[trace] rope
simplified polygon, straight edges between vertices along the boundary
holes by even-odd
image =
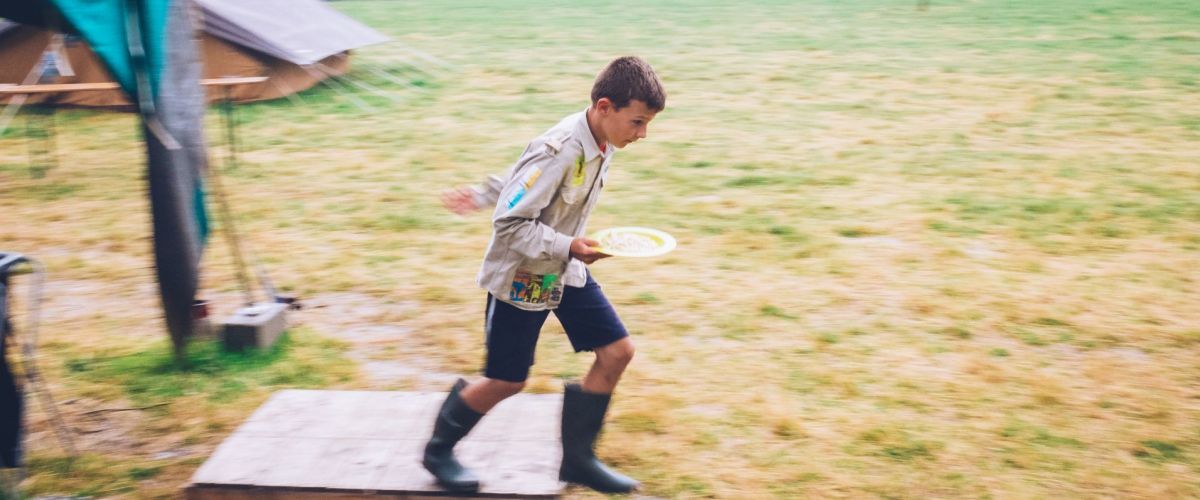
[[[394,95],[375,86],[355,79],[349,79],[337,74],[335,69],[318,62],[313,65],[321,72],[325,74],[327,78],[335,78],[340,81],[343,80],[379,96],[387,98],[395,102],[400,102],[403,100],[398,96]]]
[[[326,78],[325,74],[308,66],[299,66],[303,70],[319,80],[324,85],[332,89],[340,95],[351,101],[361,109],[368,112],[373,112],[377,109],[370,105],[350,91],[343,84],[332,78]]]
[[[213,191],[216,196],[220,213],[230,246],[235,265],[236,275],[245,297],[245,304],[250,305],[254,303],[254,296],[249,281],[246,265],[243,256],[240,240],[222,182],[218,167],[209,168],[209,178],[213,185]],[[225,124],[227,139],[227,156],[226,163],[230,171],[237,170],[235,120],[228,86],[226,88],[222,111]]]

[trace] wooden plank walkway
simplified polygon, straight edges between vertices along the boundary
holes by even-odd
[[[276,393],[215,450],[212,456],[197,470],[185,492],[188,500],[281,499],[314,499],[443,498],[446,494],[420,464],[423,447],[432,430],[435,415],[446,393],[288,390]],[[456,449],[457,456],[481,478],[480,498],[556,498],[566,486],[558,481],[561,395],[520,394],[500,403]]]

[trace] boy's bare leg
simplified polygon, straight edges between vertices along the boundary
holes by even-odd
[[[635,351],[632,341],[628,337],[594,350],[596,357],[582,384],[583,391],[599,394],[612,394],[621,376],[631,360]],[[461,397],[470,408],[479,413],[487,413],[498,403],[522,391],[526,382],[512,382],[484,377],[473,382],[462,390]]]
[[[582,389],[586,392],[597,394],[612,394],[621,376],[634,355],[635,350],[632,341],[628,336],[620,340],[594,350],[596,358],[592,366],[582,382]]]
[[[488,412],[498,403],[520,392],[525,386],[525,382],[513,382],[488,378],[482,378],[471,383],[462,391],[461,396],[463,400],[470,408],[479,413],[483,414]]]

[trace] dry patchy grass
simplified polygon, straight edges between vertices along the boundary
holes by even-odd
[[[527,141],[566,113],[583,108],[592,76],[611,56],[636,52],[654,63],[669,87],[669,108],[652,124],[650,138],[622,152],[591,228],[638,224],[665,229],[680,239],[678,251],[658,260],[610,259],[593,267],[639,344],[639,355],[622,384],[601,452],[663,497],[1179,497],[1200,495],[1198,254],[1200,235],[1194,27],[1200,12],[1187,2],[936,2],[925,12],[908,1],[611,5],[558,6],[338,2],[337,7],[454,67],[440,69],[393,44],[361,50],[354,75],[395,93],[397,101],[360,93],[375,109],[367,112],[327,88],[303,93],[304,105],[282,102],[240,107],[243,163],[225,176],[240,225],[282,286],[316,303],[341,304],[338,317],[313,308],[299,316],[311,328],[292,355],[325,359],[354,348],[320,339],[343,337],[352,325],[400,325],[410,333],[375,341],[371,361],[393,357],[430,372],[469,373],[479,368],[483,298],[472,282],[489,233],[485,215],[460,219],[438,208],[437,192],[505,169]],[[160,349],[139,156],[130,116],[69,110],[59,114],[64,165],[35,180],[22,167],[26,144],[10,134],[0,144],[0,242],[46,261],[57,293],[46,318],[43,362],[60,397],[96,407],[126,404],[140,397],[125,385],[72,372],[72,360]],[[218,387],[179,397],[168,412],[145,412],[113,425],[142,437],[137,443],[90,443],[79,482],[60,482],[64,490],[105,493],[99,485],[120,484],[127,496],[167,496],[274,386],[442,389],[443,383],[415,374],[386,383],[334,370],[322,381],[249,382],[226,400]],[[530,387],[548,392],[587,369],[552,322],[545,332]],[[227,309],[236,305],[236,285],[219,234],[206,255],[206,293]],[[34,491],[59,477],[60,459],[40,420],[35,420]],[[371,65],[403,74],[416,88],[374,80]],[[191,451],[173,458],[153,458],[182,444]]]

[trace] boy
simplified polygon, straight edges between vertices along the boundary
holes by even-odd
[[[595,79],[589,108],[566,118],[530,143],[505,180],[492,176],[484,186],[460,189],[442,196],[447,207],[460,215],[494,203],[493,233],[477,283],[488,292],[485,321],[487,356],[482,379],[469,384],[460,379],[453,387],[437,416],[433,434],[425,449],[423,464],[448,491],[471,492],[479,490],[478,478],[454,459],[453,448],[494,405],[524,389],[540,329],[551,310],[559,318],[575,351],[594,351],[597,358],[581,384],[566,384],[562,414],[563,457],[559,479],[614,493],[633,491],[639,483],[599,463],[593,451],[614,388],[635,351],[622,322],[585,266],[608,256],[593,249],[597,242],[584,237],[587,218],[599,198],[614,151],[647,136],[647,125],[666,105],[662,83],[648,63],[636,57],[622,57],[611,62]]]

